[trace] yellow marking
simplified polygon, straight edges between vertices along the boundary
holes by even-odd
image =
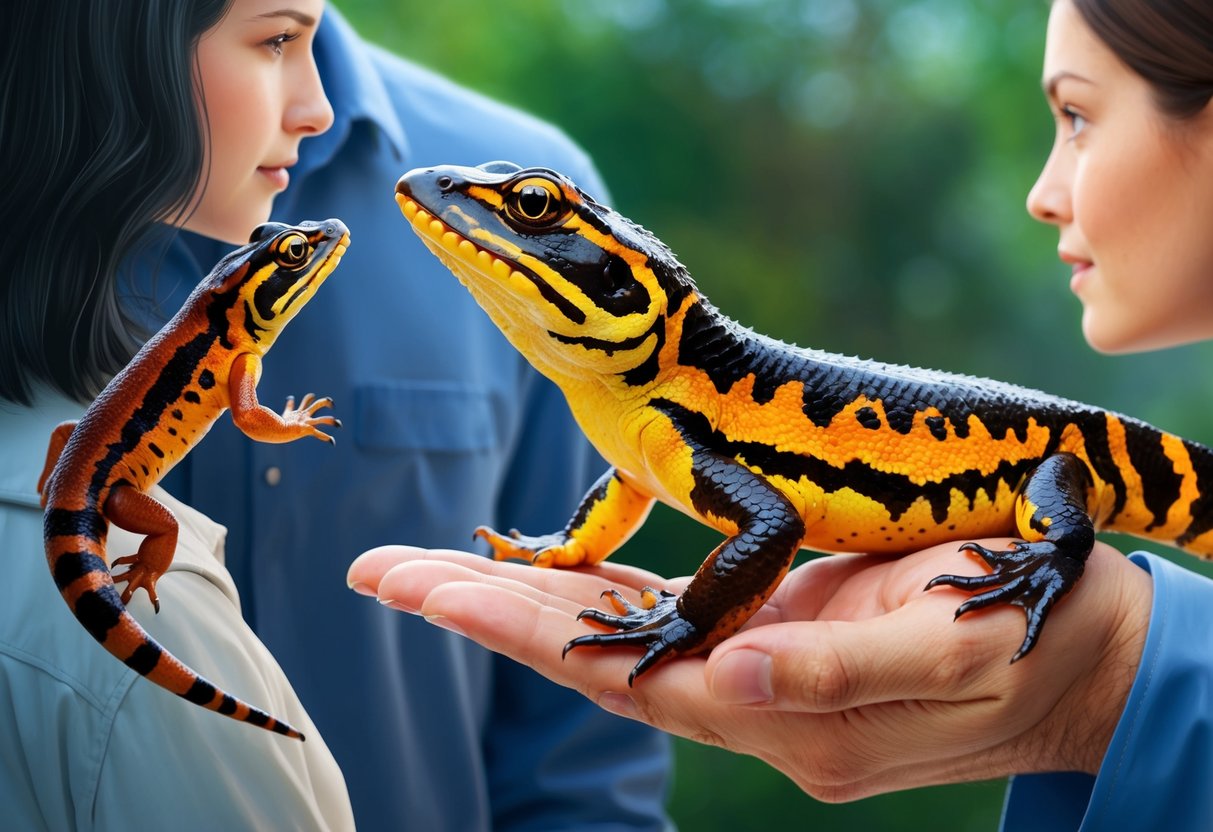
[[[1169,507],[1165,528],[1151,533],[1166,536],[1172,540],[1182,534],[1192,521],[1192,505],[1200,495],[1197,483],[1197,477],[1189,453],[1180,438],[1169,434],[1163,434],[1161,444],[1165,456],[1172,461],[1175,472],[1182,477],[1179,493],[1179,499]]]
[[[537,300],[541,297],[538,288],[530,278],[519,272],[515,271],[510,274],[510,284],[513,289],[521,295],[532,300]]]
[[[1128,453],[1125,424],[1116,415],[1109,413],[1106,417],[1109,451],[1113,461],[1120,472],[1125,485],[1126,502],[1118,516],[1106,527],[1110,529],[1137,534],[1147,534],[1145,530],[1154,522],[1153,512],[1148,509],[1144,501],[1144,486],[1139,473],[1133,465]],[[1160,533],[1157,527],[1150,530],[1148,535],[1152,537]],[[1173,539],[1179,531],[1169,537]],[[1113,507],[1108,505],[1107,512]],[[1169,520],[1165,525],[1170,526]]]
[[[592,565],[602,561],[626,542],[640,526],[648,515],[652,505],[652,498],[633,487],[624,484],[614,477],[609,483],[604,495],[587,513],[582,525],[571,531],[571,536],[580,549],[577,553],[581,559],[572,563],[558,559],[556,565],[563,566],[587,564]]]
[[[1044,535],[1033,525],[1033,519],[1040,509],[1031,500],[1021,494],[1016,501],[1015,527],[1020,537],[1029,542],[1036,542],[1044,539]],[[1046,517],[1044,518],[1037,518],[1037,522],[1046,527],[1051,526],[1052,518]]]
[[[473,185],[468,188],[466,192],[468,196],[476,200],[491,206],[495,209],[500,209],[504,203],[504,196],[493,188],[477,185]]]

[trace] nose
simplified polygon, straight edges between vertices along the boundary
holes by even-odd
[[[325,93],[314,58],[309,58],[299,72],[288,75],[287,82],[290,86],[288,105],[284,113],[284,129],[291,134],[315,135],[325,132],[333,124],[334,116],[332,107]]]
[[[1072,221],[1071,195],[1073,175],[1073,161],[1065,148],[1055,145],[1031,190],[1027,198],[1027,209],[1029,214],[1038,221],[1055,225],[1063,225]]]

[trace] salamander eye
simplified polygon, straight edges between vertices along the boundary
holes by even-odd
[[[277,243],[275,247],[275,257],[279,265],[288,268],[297,268],[306,261],[309,248],[307,240],[302,234],[292,233],[283,236]]]
[[[508,215],[513,219],[529,226],[541,226],[549,224],[564,213],[563,194],[555,184],[546,179],[538,178],[530,178],[517,183],[506,198],[505,204]]]

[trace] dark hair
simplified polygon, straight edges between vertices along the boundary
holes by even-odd
[[[1179,119],[1190,118],[1200,113],[1213,96],[1213,5],[1207,0],[1073,0],[1075,6],[1089,27],[1121,60],[1151,84],[1156,103],[1163,113]]]
[[[160,220],[181,221],[203,176],[204,150],[203,118],[195,88],[196,47],[201,35],[221,20],[232,0],[19,0],[6,4],[0,46],[0,398],[29,405],[36,385],[47,384],[75,399],[87,402],[127,362],[137,347],[137,328],[118,306],[118,265]]]

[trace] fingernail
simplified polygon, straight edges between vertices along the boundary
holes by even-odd
[[[634,700],[626,694],[611,692],[604,692],[599,698],[597,704],[603,709],[620,716],[635,719],[637,714],[637,710]]]
[[[379,603],[394,610],[412,614],[417,614],[419,610],[393,599],[388,599],[380,598]]]
[[[727,654],[716,666],[710,684],[711,692],[715,698],[723,703],[753,705],[770,703],[774,700],[772,680],[772,659],[768,654],[750,649],[737,649]]]
[[[349,588],[360,595],[375,597],[376,593],[369,585],[359,582],[352,582],[348,584]]]
[[[429,623],[446,630],[461,636],[466,636],[462,630],[452,623],[448,617],[440,615],[432,615],[430,616],[424,616],[425,620]]]

